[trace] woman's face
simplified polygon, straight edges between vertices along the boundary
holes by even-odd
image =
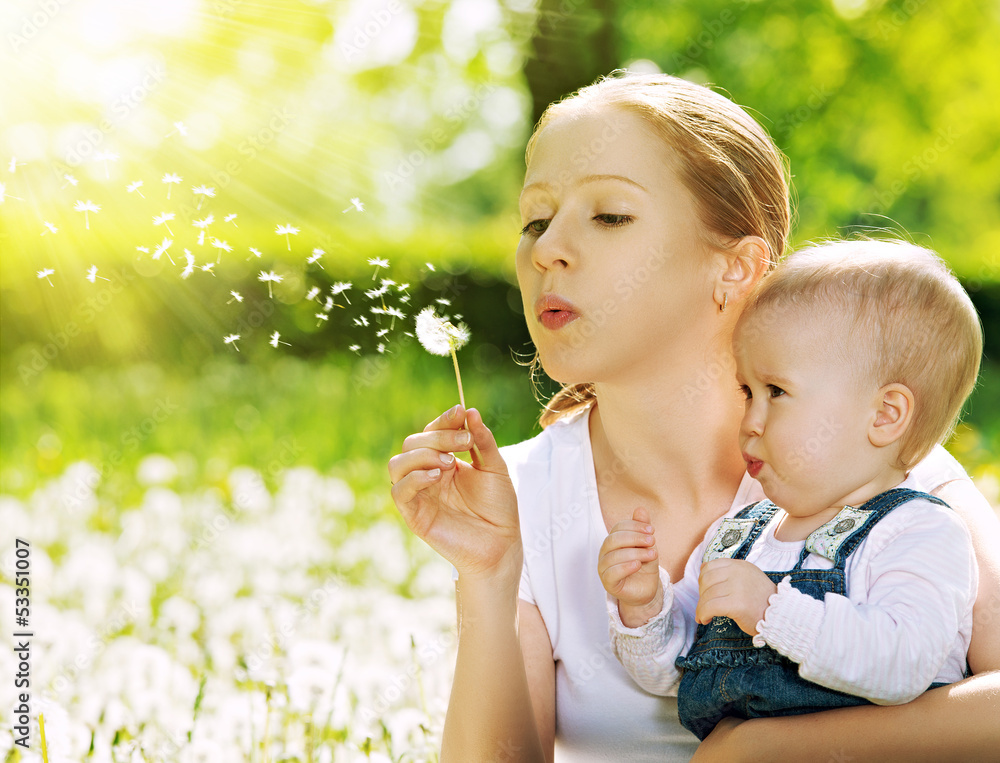
[[[544,127],[537,137],[519,202],[523,231],[517,251],[516,266],[528,328],[547,375],[562,383],[622,381],[630,374],[656,373],[659,368],[697,357],[703,367],[706,347],[718,330],[718,307],[713,298],[716,268],[723,260],[708,249],[692,196],[676,176],[673,151],[639,116],[621,108],[605,107],[565,113]]]

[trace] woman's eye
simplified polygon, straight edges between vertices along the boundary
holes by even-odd
[[[593,218],[607,227],[618,227],[629,224],[633,219],[631,216],[622,214],[599,214]]]
[[[524,226],[521,231],[521,235],[540,235],[546,231],[550,221],[546,219],[539,219],[531,221]]]
[[[784,390],[774,385],[769,385],[770,396],[773,398],[781,396],[785,394]]]

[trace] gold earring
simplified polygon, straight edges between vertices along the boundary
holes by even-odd
[[[720,312],[724,312],[726,308],[728,299],[728,294],[724,293],[723,297],[723,301],[721,305],[720,306]]]

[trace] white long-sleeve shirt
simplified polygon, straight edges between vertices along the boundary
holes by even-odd
[[[880,520],[846,562],[847,595],[827,593],[822,601],[794,589],[786,580],[779,583],[757,628],[754,645],[769,646],[799,664],[799,676],[816,684],[865,698],[877,704],[899,704],[913,700],[933,682],[951,683],[963,679],[972,625],[972,613],[979,575],[968,530],[952,510],[919,498],[901,505]],[[680,675],[673,662],[693,644],[696,627],[693,616],[698,598],[691,599],[691,586],[673,586],[665,570],[660,570],[665,602],[659,614],[640,628],[625,628],[618,614],[617,600],[607,596],[612,650],[635,681],[652,694],[676,695]],[[765,571],[790,570],[798,560],[806,541],[784,542],[773,537],[783,513],[779,510],[749,551],[745,559]],[[713,525],[686,565],[684,581],[697,581],[704,553],[721,523],[721,519]],[[832,569],[833,561],[811,552],[802,566],[806,569]],[[926,491],[913,475],[899,486]]]

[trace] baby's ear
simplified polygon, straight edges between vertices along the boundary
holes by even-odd
[[[893,383],[880,388],[876,397],[875,416],[869,428],[868,437],[871,444],[877,447],[885,447],[898,441],[906,431],[914,415],[914,396],[911,390],[903,384]]]

